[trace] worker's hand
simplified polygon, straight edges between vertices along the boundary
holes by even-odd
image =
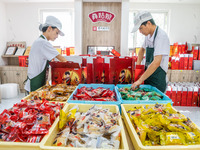
[[[139,86],[142,82],[139,80],[138,80],[131,85],[132,90],[136,90],[134,89],[139,88]]]

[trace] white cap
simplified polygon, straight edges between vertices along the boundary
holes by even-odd
[[[59,21],[56,17],[52,16],[48,16],[47,15],[46,20],[44,24],[40,24],[39,29],[41,32],[42,30],[42,28],[45,27],[50,26],[58,28],[58,30],[61,32],[59,34],[62,36],[64,36],[64,33],[60,30],[62,30],[62,22],[61,24],[60,19]]]
[[[134,21],[134,27],[132,31],[132,33],[137,31],[141,25],[143,23],[149,20],[153,19],[151,13],[146,11],[141,11],[135,16]]]

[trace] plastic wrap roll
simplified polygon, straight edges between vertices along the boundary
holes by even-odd
[[[1,91],[1,96],[3,100],[5,97],[5,99],[17,97],[19,93],[19,85],[15,83],[8,83],[0,85],[1,89],[0,87]]]

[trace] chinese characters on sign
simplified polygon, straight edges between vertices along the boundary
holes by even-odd
[[[109,27],[103,26],[93,26],[93,31],[109,31],[111,29]]]
[[[109,23],[114,19],[115,15],[113,13],[105,11],[95,11],[97,12],[93,12],[89,14],[89,19],[90,17],[91,21],[95,23],[101,21]]]

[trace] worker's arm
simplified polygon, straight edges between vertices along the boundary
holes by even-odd
[[[156,57],[155,55],[153,62],[152,62],[144,73],[137,81],[133,83],[131,87],[132,87],[133,90],[141,84],[142,84],[142,82],[152,75],[160,65],[162,59],[162,55],[157,55]]]
[[[138,56],[136,65],[141,65],[142,60],[143,60],[145,49],[142,47],[141,47],[138,53]]]
[[[61,62],[66,62],[68,60],[60,54],[55,57]]]

